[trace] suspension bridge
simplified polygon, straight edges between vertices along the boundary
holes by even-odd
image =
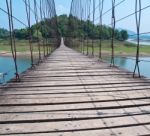
[[[93,25],[95,18],[95,12],[96,8],[100,8],[99,12],[100,26],[99,49],[98,58],[94,57],[94,38],[89,40],[88,35],[83,35],[77,38],[73,29],[69,28],[73,31],[73,36],[68,32],[69,36],[62,39],[59,33],[55,7],[55,2],[52,0],[44,0],[42,1],[34,0],[33,5],[30,0],[23,0],[26,11],[28,25],[25,24],[13,15],[12,0],[6,0],[7,10],[1,9],[4,13],[8,15],[11,51],[15,67],[15,78],[10,81],[6,84],[0,87],[0,135],[25,136],[70,136],[83,135],[106,136],[149,136],[150,134],[150,81],[146,78],[141,76],[139,64],[140,62],[140,18],[138,18],[138,14],[140,15],[143,9],[141,9],[140,0],[135,0],[135,12],[137,24],[137,46],[135,64],[135,68],[133,73],[115,66],[115,50],[114,46],[115,42],[115,26],[116,22],[115,15],[115,8],[123,2],[115,3],[115,0],[112,0],[112,8],[103,13],[103,4],[104,0],[100,0],[98,6],[90,0],[85,4],[80,0],[72,0],[69,21],[75,22],[77,18],[81,19],[79,23],[82,27],[82,23],[86,16],[88,28],[90,21],[90,15],[93,15]],[[17,49],[14,28],[14,19],[25,25],[28,29],[28,42],[31,64],[31,68],[22,73],[18,73],[17,56]],[[102,58],[102,40],[101,36],[103,23],[102,20],[102,16],[112,10],[112,24],[110,44],[111,44],[111,64],[105,62]],[[41,24],[36,27],[36,34],[38,38],[41,30],[44,32],[42,39],[36,41],[37,51],[35,54],[34,47],[31,23],[31,12],[34,15],[36,24]],[[49,32],[46,24],[47,23],[53,27],[55,31]],[[39,17],[42,20],[46,19],[46,23],[39,21]],[[90,45],[92,48],[91,53],[90,50]],[[94,9],[91,11],[91,6]]]

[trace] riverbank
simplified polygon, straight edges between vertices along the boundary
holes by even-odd
[[[122,56],[135,57],[136,55],[137,49],[136,45],[125,41],[115,41],[114,44],[114,52],[115,56]],[[101,47],[102,52],[102,56],[111,56],[111,41],[109,40],[103,40],[102,43],[102,49]],[[140,54],[138,54],[142,57],[150,57],[150,46],[146,46],[140,45]],[[99,40],[94,40],[94,54],[97,55],[99,54]],[[81,45],[84,45],[78,40],[77,40],[74,42],[77,50],[81,51]],[[89,41],[88,44],[88,48],[89,54],[92,54],[92,41]],[[84,48],[85,54],[87,51],[87,41],[85,41]]]
[[[31,54],[29,51],[27,52],[17,52],[17,56],[20,57],[28,57],[29,58]],[[12,53],[7,51],[0,51],[0,56],[3,57],[12,57]],[[38,52],[33,52],[34,56],[38,57]]]
[[[121,41],[115,41],[114,44],[114,51],[116,56],[123,56],[134,57],[136,56],[136,52],[137,48],[133,43]],[[22,57],[30,57],[30,54],[28,42],[27,40],[17,40],[16,43],[17,52],[17,56]],[[1,56],[11,57],[12,55],[10,48],[10,46],[8,46],[8,41],[2,41],[0,44],[1,49],[0,53],[0,57]],[[103,40],[102,43],[102,55],[105,56],[110,56],[111,54],[111,41],[109,40]],[[150,46],[146,46],[140,45],[140,56],[143,57],[149,57],[150,55]],[[99,53],[99,40],[94,40],[94,54],[98,55]],[[33,54],[38,57],[38,48],[37,43],[34,43],[33,46]],[[78,39],[77,38],[74,42],[76,47],[81,50],[81,41]],[[92,51],[92,42],[90,39],[88,44],[89,50],[89,55]],[[87,41],[85,41],[84,49],[86,52],[87,48]],[[41,51],[43,55],[43,47],[41,47]]]
[[[141,40],[140,38],[140,45],[145,46],[150,46],[150,41],[148,40]],[[128,39],[126,42],[136,45],[137,44],[137,40],[133,39]]]
[[[16,44],[17,56],[21,57],[24,56],[29,57],[30,55],[30,48],[29,41],[27,40],[20,40],[16,39],[15,43],[16,41]],[[11,57],[12,55],[11,51],[11,47],[9,43],[9,40],[1,39],[0,40],[0,56]],[[37,42],[33,42],[32,44],[33,52],[34,56],[37,56],[38,54],[38,44]],[[43,52],[43,47],[41,43],[41,52],[43,55],[44,50]]]
[[[136,57],[136,53],[132,54],[134,53],[119,52],[114,52],[114,55],[120,57]],[[111,52],[109,51],[103,51],[102,54],[103,57],[106,57],[111,56]],[[150,57],[150,54],[146,53],[140,53],[140,57]],[[99,52],[97,51],[95,51],[94,55],[97,56],[99,56]],[[90,53],[91,55],[91,52]]]
[[[17,52],[17,60],[23,59],[24,60],[30,60],[31,58],[31,56],[30,52]],[[1,51],[0,53],[0,57],[7,58],[12,58],[12,53],[10,52]],[[38,52],[33,52],[33,58],[35,63],[37,63],[37,61],[39,57],[38,54],[39,56]],[[43,57],[43,56],[42,55],[42,57]]]

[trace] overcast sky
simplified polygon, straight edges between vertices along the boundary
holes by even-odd
[[[116,20],[126,16],[135,11],[135,0],[125,0],[122,4],[117,7],[116,8]],[[13,14],[22,21],[26,24],[27,24],[25,11],[24,4],[22,1],[23,0],[12,0],[13,2],[13,10],[14,8]],[[70,10],[71,0],[55,0],[56,10],[58,15],[65,14],[69,14]],[[116,26],[118,28],[128,29],[129,30],[136,31],[135,15],[132,16],[122,21],[117,23]],[[150,31],[150,8],[145,9],[147,10],[142,11],[141,30],[141,32],[145,32]],[[0,12],[0,27],[8,28],[8,22],[6,14],[1,11]],[[103,17],[103,23],[107,25],[109,25],[111,21],[111,11],[104,16]],[[104,0],[104,12],[111,8],[111,0]],[[146,7],[146,6],[150,5],[150,0],[141,0],[142,2],[142,8]],[[6,10],[6,7],[5,0],[0,0],[0,7]],[[18,28],[25,27],[19,23],[15,21],[15,28]],[[32,24],[35,23],[34,17],[32,14]],[[96,18],[98,17],[98,9],[97,8],[96,15],[95,19]],[[94,0],[96,1],[96,5],[98,5],[99,0]],[[116,4],[117,3],[123,0],[116,0]],[[99,19],[96,19],[98,20],[94,23],[98,23]],[[31,4],[33,1],[34,0],[31,0]]]

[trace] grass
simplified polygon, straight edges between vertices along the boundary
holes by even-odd
[[[16,46],[17,52],[24,52],[29,50],[29,42],[26,40],[16,40]],[[2,40],[1,38],[0,43],[0,50],[3,51],[9,51],[7,52],[11,51],[11,47],[9,43],[9,40]],[[33,44],[34,50],[35,51],[37,51],[37,47],[36,43]]]
[[[115,41],[114,43],[115,55],[122,55],[135,56],[136,52],[136,45],[131,43],[119,41]],[[17,40],[16,38],[16,44],[17,52],[21,52],[21,53],[25,52],[29,52],[29,44],[28,40]],[[11,48],[9,42],[9,40],[0,39],[0,52],[11,52]],[[108,55],[106,54],[111,54],[111,41],[109,40],[106,40],[102,41],[102,53]],[[141,55],[150,56],[150,46],[140,46],[140,53]],[[94,40],[94,48],[95,54],[98,54],[99,50],[99,40]],[[33,48],[33,52],[38,52],[38,45],[35,41],[33,44],[32,42]],[[92,51],[92,42],[93,41],[89,40],[89,53],[93,52]],[[75,43],[76,47],[80,47],[78,46],[82,44],[81,43],[79,40],[75,40]],[[84,49],[86,52],[86,43],[87,43],[85,40],[85,49]],[[43,47],[41,47],[41,51],[43,51]],[[80,48],[77,49],[81,49],[81,46]]]
[[[27,40],[20,40],[16,39],[16,46],[17,52],[21,52],[21,53],[25,52],[29,52],[30,50],[29,41]],[[11,48],[10,44],[9,39],[5,40],[7,39],[0,39],[0,52],[11,52]],[[33,48],[33,52],[38,52],[38,43],[37,42],[33,42],[32,44]],[[41,51],[43,52],[42,42],[41,45]]]
[[[121,41],[115,41],[114,44],[115,55],[122,55],[135,56],[137,48],[135,44],[130,43]],[[109,40],[105,40],[103,41],[102,42],[102,53],[109,54],[111,53],[111,41]],[[150,56],[150,46],[145,45],[147,46],[140,45],[140,55],[146,56]],[[97,54],[98,54],[99,50],[99,42],[100,41],[96,40],[94,42],[94,53]],[[88,45],[89,47],[89,51],[91,54],[92,50],[92,43],[90,40]],[[81,42],[78,40],[75,41],[76,45],[81,45]],[[87,47],[87,44],[85,44],[85,46],[84,50],[86,51]]]

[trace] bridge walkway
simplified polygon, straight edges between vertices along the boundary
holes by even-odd
[[[22,74],[21,82],[18,83],[11,81],[7,86],[0,89],[0,135],[17,136],[146,136],[150,136],[150,81],[143,79],[132,79],[132,73],[116,68],[111,68],[108,63],[100,62],[93,58],[89,58],[73,50],[66,47],[62,41],[62,45],[49,57],[42,63],[33,70],[29,70]]]

